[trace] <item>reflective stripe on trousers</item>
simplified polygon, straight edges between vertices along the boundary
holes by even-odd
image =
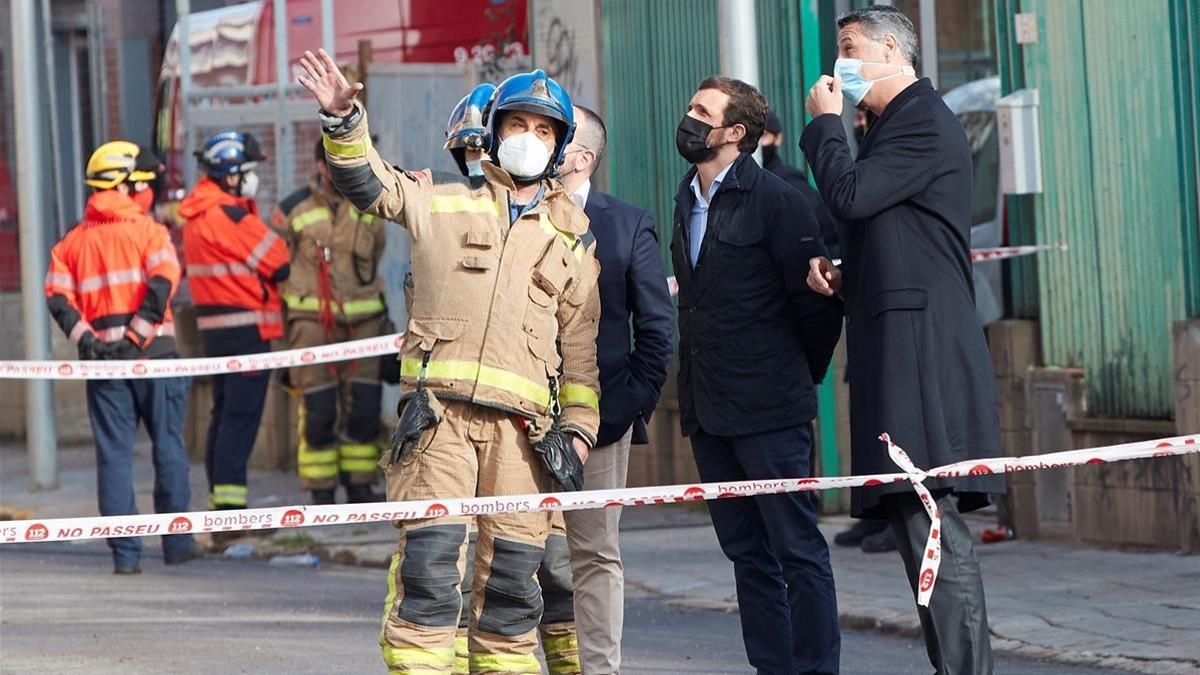
[[[246,507],[248,492],[247,486],[234,484],[217,484],[212,487],[212,491],[210,497],[210,505],[213,508],[232,507]]]

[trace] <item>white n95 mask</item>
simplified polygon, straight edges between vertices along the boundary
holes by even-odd
[[[531,181],[540,177],[545,171],[551,159],[550,151],[536,134],[532,132],[523,132],[502,140],[497,153],[497,158],[502,168],[517,180]]]

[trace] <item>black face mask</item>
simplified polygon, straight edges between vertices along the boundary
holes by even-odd
[[[708,137],[712,130],[726,127],[714,127],[697,119],[685,114],[677,128],[676,135],[676,143],[678,152],[685,160],[694,165],[709,160],[716,152],[718,147],[708,147],[707,142]]]
[[[760,145],[761,154],[764,166],[773,163],[778,157],[778,145]]]

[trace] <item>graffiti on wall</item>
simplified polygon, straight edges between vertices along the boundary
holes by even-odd
[[[565,87],[577,103],[594,108],[600,108],[600,85],[594,2],[586,1],[565,3],[548,0],[530,0],[533,19],[533,43],[534,65],[545,70],[547,74]]]

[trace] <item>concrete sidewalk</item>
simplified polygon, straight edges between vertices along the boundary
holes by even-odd
[[[976,544],[985,575],[994,649],[1033,657],[1148,673],[1200,673],[1200,558],[1161,553],[1129,553],[1013,540],[991,545]],[[721,554],[702,504],[626,508],[623,519],[622,542],[628,584],[685,606],[736,612],[731,564]],[[832,552],[841,620],[845,627],[917,635],[920,627],[898,556],[835,547]],[[60,453],[60,486],[57,490],[29,493],[24,451],[13,443],[0,445],[0,506],[9,511],[33,510],[33,517],[48,518],[96,514],[95,477],[91,448],[63,449]],[[385,568],[394,547],[393,528],[385,522],[367,525],[323,527],[289,531],[268,539],[250,537],[256,555],[264,557],[301,550],[317,551],[325,561]],[[250,484],[251,507],[304,503],[306,497],[294,476],[275,472],[252,472]],[[139,448],[135,475],[140,506],[149,511],[152,476],[147,448]],[[203,467],[192,467],[193,506],[202,507],[205,493]],[[851,522],[842,517],[827,519],[822,526],[828,537]],[[991,525],[985,518],[967,518],[974,530]],[[151,543],[145,555],[157,555]]]

